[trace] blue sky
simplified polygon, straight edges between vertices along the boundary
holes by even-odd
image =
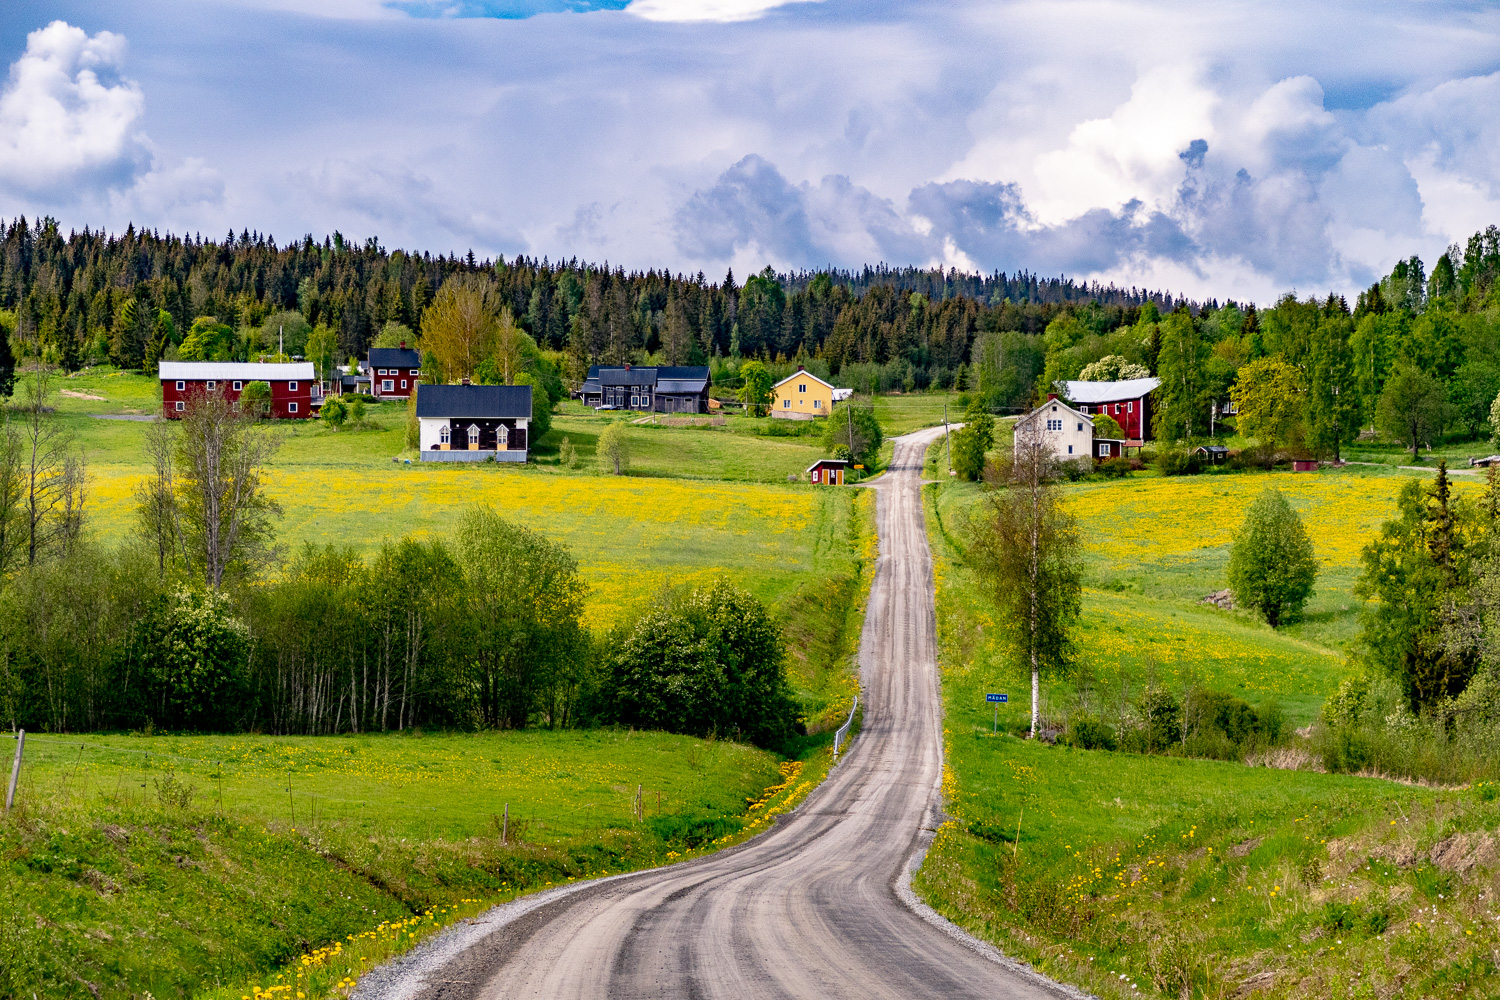
[[[1266,302],[1281,293],[1354,292],[1411,252],[1432,260],[1447,244],[1500,219],[1500,5],[1475,2],[1356,3],[942,2],[723,0],[133,0],[128,4],[8,2],[0,7],[0,57],[10,68],[0,96],[0,216],[54,214],[68,227],[137,225],[215,235],[248,227],[285,239],[335,230],[391,247],[581,258],[705,273],[876,262],[1032,271]]]

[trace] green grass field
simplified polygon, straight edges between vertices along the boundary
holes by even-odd
[[[964,509],[979,498],[971,484],[927,486],[929,535],[934,549],[947,756],[945,796],[949,815],[916,882],[928,901],[956,922],[1049,973],[1105,997],[1278,998],[1493,995],[1500,987],[1500,926],[1491,874],[1500,864],[1500,803],[1494,786],[1435,792],[1383,780],[1202,760],[1083,751],[1020,740],[1029,708],[1027,677],[996,648],[993,613],[975,592],[956,546]],[[1085,559],[1084,611],[1078,634],[1081,675],[1044,681],[1044,715],[1058,720],[1080,704],[1111,718],[1151,682],[1179,693],[1194,682],[1262,704],[1274,699],[1298,726],[1309,722],[1346,669],[1345,648],[1356,631],[1358,601],[1353,594],[1360,548],[1390,514],[1406,473],[1356,468],[1313,475],[1224,473],[1169,480],[1150,475],[1064,487],[1065,502],[1080,521]],[[1201,596],[1223,588],[1229,543],[1250,501],[1271,484],[1283,490],[1305,519],[1320,566],[1318,592],[1303,623],[1275,632],[1248,615],[1199,604]],[[1010,692],[996,736],[984,694]]]
[[[582,878],[670,862],[760,830],[827,773],[828,748],[812,747],[804,760],[784,763],[752,746],[656,733],[597,730],[299,738],[98,736],[28,739],[17,810],[0,827],[0,995],[63,997],[239,997],[277,981],[323,997],[366,963],[389,957],[437,927],[519,893]],[[335,960],[327,950],[336,944],[349,952]]]

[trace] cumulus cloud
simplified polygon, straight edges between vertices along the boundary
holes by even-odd
[[[8,81],[0,98],[0,185],[30,195],[58,195],[78,185],[125,186],[147,167],[148,158],[138,129],[145,102],[139,86],[119,75],[125,51],[125,38],[104,30],[93,35],[59,20],[29,34],[25,51],[11,67]]]
[[[793,3],[820,2],[822,0],[632,0],[625,9],[630,13],[649,20],[662,21],[691,21],[730,22],[751,20],[762,16],[770,10]]]

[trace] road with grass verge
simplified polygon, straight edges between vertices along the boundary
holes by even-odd
[[[932,569],[923,520],[920,477],[925,450],[941,429],[898,437],[890,470],[877,482],[880,550],[859,652],[866,705],[861,734],[828,779],[770,831],[738,847],[683,864],[563,887],[501,905],[364,978],[355,996],[369,1000],[497,1000],[510,997],[584,1000],[669,997],[756,1000],[760,998],[1049,998],[1075,995],[964,935],[914,899],[907,883],[937,824],[942,771],[940,699],[935,654]]]

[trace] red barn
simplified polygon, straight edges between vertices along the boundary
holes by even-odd
[[[271,416],[278,418],[306,418],[314,416],[313,393],[316,377],[313,363],[160,362],[159,367],[164,416],[178,419],[185,409],[187,400],[194,394],[222,390],[230,401],[238,399],[245,386],[254,381],[266,382],[271,388]]]
[[[1107,415],[1119,423],[1130,446],[1138,446],[1141,442],[1152,439],[1153,393],[1161,384],[1157,378],[1147,378],[1109,382],[1065,381],[1065,398],[1081,413],[1092,416]]]
[[[370,348],[367,365],[372,396],[385,398],[408,398],[419,380],[421,361],[419,351],[408,349],[404,341],[399,348]]]

